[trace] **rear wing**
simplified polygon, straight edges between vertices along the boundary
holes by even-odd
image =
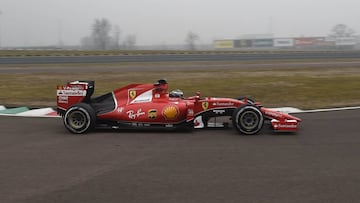
[[[63,115],[64,112],[70,107],[75,104],[82,102],[89,102],[92,95],[94,93],[95,83],[94,81],[72,81],[74,82],[69,82],[64,86],[57,86],[57,108],[59,115]]]

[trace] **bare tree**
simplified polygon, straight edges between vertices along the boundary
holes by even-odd
[[[355,32],[355,31],[347,26],[348,25],[342,24],[338,24],[336,25],[332,28],[330,36],[333,37],[337,38],[342,37],[350,37],[354,36]]]
[[[185,40],[187,44],[189,50],[195,50],[196,48],[196,41],[198,41],[200,39],[198,35],[197,34],[190,31],[187,35],[186,40]]]
[[[119,26],[117,25],[114,26],[113,37],[113,41],[112,46],[113,44],[114,49],[119,50],[120,48],[120,38],[121,30]]]
[[[92,27],[92,39],[94,40],[94,44],[96,49],[106,50],[108,47],[111,40],[111,38],[109,34],[111,30],[111,24],[107,19],[103,18],[101,19],[95,19],[94,23]]]
[[[0,48],[2,45],[2,31],[1,18],[0,21]],[[0,9],[0,19],[1,17],[1,16],[3,13]]]
[[[90,36],[83,37],[80,42],[82,49],[91,50],[104,50],[115,49],[113,50],[126,49],[131,50],[136,48],[136,40],[137,40],[135,35],[130,35],[126,36],[124,40],[122,46],[120,40],[121,30],[118,25],[112,26],[110,22],[107,19],[103,18],[101,19],[95,19],[92,25],[92,32]]]

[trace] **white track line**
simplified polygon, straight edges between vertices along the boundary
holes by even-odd
[[[335,108],[323,109],[307,110],[303,110],[300,112],[293,112],[296,113],[309,113],[324,112],[339,111],[351,110],[355,110],[360,109],[360,106],[356,107],[349,107]]]

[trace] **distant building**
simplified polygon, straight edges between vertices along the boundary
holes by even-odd
[[[288,48],[297,49],[354,49],[360,47],[360,37],[343,37],[339,38],[321,37],[295,37],[275,38],[270,34],[256,34],[254,35],[243,35],[237,39],[220,39],[214,41],[214,48],[223,50],[244,49],[257,49],[261,48],[262,49],[266,48],[275,49],[290,49]]]

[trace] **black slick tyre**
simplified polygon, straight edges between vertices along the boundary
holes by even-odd
[[[237,131],[244,135],[252,135],[256,134],[262,129],[264,122],[264,117],[260,109],[254,105],[248,104],[249,105],[244,105],[237,108],[234,112],[232,116],[232,122]]]
[[[94,130],[96,117],[94,109],[88,104],[84,103],[78,103],[69,108],[65,113],[63,120],[65,127],[72,133],[77,134],[81,134],[86,133],[93,129]]]

